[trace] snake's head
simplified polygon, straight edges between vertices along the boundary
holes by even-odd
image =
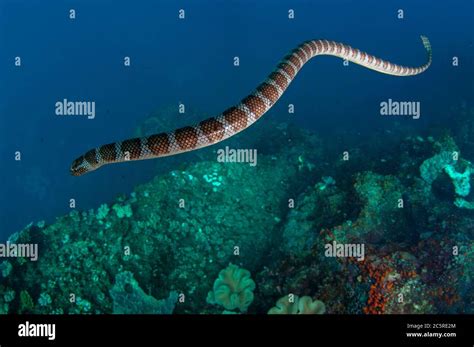
[[[80,176],[88,172],[90,170],[88,170],[86,165],[84,156],[82,156],[74,160],[70,168],[70,171],[71,175],[76,176]]]

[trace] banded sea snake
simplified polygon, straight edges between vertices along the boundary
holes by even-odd
[[[188,126],[166,133],[155,134],[147,137],[135,138],[108,144],[90,150],[72,162],[70,170],[72,175],[79,176],[97,169],[106,164],[135,160],[152,159],[190,151],[218,143],[238,133],[253,124],[275,104],[306,62],[317,55],[332,55],[349,61],[375,71],[395,76],[411,76],[419,74],[425,71],[431,63],[432,57],[431,45],[426,37],[420,36],[427,53],[428,59],[426,63],[419,67],[405,67],[388,62],[338,42],[323,40],[313,40],[304,42],[287,55],[265,81],[258,86],[254,92],[246,97],[238,104],[228,109],[218,116],[207,119],[193,126]]]

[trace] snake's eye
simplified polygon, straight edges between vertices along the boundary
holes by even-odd
[[[75,169],[79,166],[81,162],[81,158],[77,158],[79,159],[75,159],[71,167],[71,169]]]
[[[80,157],[74,160],[71,166],[70,171],[72,175],[77,174],[80,170],[80,165],[82,164],[83,160],[83,156]]]

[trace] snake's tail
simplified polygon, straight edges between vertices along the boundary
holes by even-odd
[[[432,48],[429,40],[427,36],[422,35],[420,36],[424,46],[427,52],[428,57],[428,61],[431,62],[432,58]]]

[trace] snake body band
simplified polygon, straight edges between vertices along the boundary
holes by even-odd
[[[226,110],[220,115],[202,121],[198,124],[177,129],[171,132],[155,134],[147,137],[135,138],[108,144],[90,150],[73,162],[70,171],[72,175],[79,176],[97,169],[106,164],[128,161],[150,159],[173,155],[194,150],[218,143],[232,136],[249,127],[271,108],[282,95],[306,62],[317,55],[332,55],[352,62],[375,71],[395,76],[413,76],[423,72],[430,66],[432,59],[431,47],[428,38],[421,36],[422,41],[429,57],[425,65],[418,67],[408,67],[396,65],[340,43],[324,40],[313,40],[302,43],[281,61],[277,67],[264,82],[259,85],[254,92],[246,97],[238,104]]]

